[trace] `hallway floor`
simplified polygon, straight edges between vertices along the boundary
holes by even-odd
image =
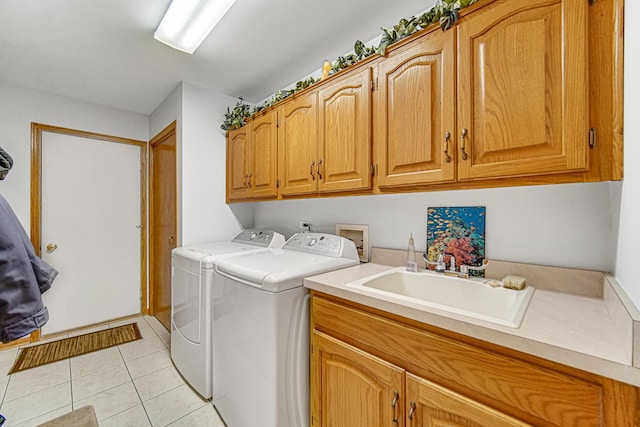
[[[225,427],[210,402],[203,399],[186,384],[173,365],[170,356],[170,334],[155,317],[142,316],[107,325],[111,327],[136,322],[142,335],[143,339],[16,373],[0,377],[0,391],[2,397],[0,411],[7,419],[4,426],[33,426],[86,405],[93,405],[101,427],[192,426]],[[17,356],[18,347],[0,351],[0,372],[8,372]],[[71,336],[102,329],[100,327],[79,331]]]

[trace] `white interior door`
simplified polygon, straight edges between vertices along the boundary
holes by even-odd
[[[43,131],[41,153],[41,255],[44,260],[58,270],[59,274],[49,291],[43,294],[43,301],[49,310],[50,319],[42,329],[43,334],[54,333],[140,312],[141,266],[141,213],[140,146]],[[56,245],[55,249],[46,249],[49,244]]]

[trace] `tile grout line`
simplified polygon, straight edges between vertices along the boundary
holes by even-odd
[[[68,357],[67,359],[69,374],[69,378],[70,396],[71,402],[70,402],[72,412],[75,408],[73,394],[73,376],[71,368],[71,359],[74,357]]]
[[[151,329],[155,335],[163,344],[165,348],[167,347],[164,343],[160,337],[158,333],[144,315],[142,318]],[[150,416],[144,403],[141,398],[141,400],[143,409],[151,426],[154,427],[153,423]],[[172,390],[178,387],[166,391],[157,396],[153,396],[155,398]],[[137,389],[135,382],[132,378],[132,380],[137,392]],[[170,348],[168,348],[169,352],[170,354]],[[157,372],[159,371],[155,371],[153,372]],[[163,369],[165,368],[160,368]]]
[[[74,391],[73,382],[76,377],[73,373],[71,366],[72,364],[71,359],[76,358],[81,356],[76,356],[67,358],[66,363],[68,371],[69,392],[70,402],[66,404],[45,413],[22,421],[21,423],[28,422],[34,419],[56,411],[66,407],[70,406],[72,411],[78,408],[77,402],[74,401]],[[135,383],[126,360],[125,359],[120,345],[118,345],[117,350],[124,365],[130,380],[122,384],[117,385],[101,392],[107,391],[120,386],[128,382],[132,384],[137,395],[141,406],[149,423],[152,424],[151,419],[149,415]],[[152,331],[152,335],[150,338],[154,337],[160,340],[163,345],[163,350],[157,350],[160,351],[170,351],[170,347],[162,339],[159,333],[156,329],[157,325],[152,325],[145,315],[141,315],[137,321],[141,325],[145,325]],[[9,385],[13,377],[13,374],[9,375],[0,399],[0,408],[9,402],[5,401],[9,387]],[[136,406],[134,405],[104,419],[103,421],[122,413]],[[23,347],[18,347],[18,348],[11,361],[14,363]],[[53,387],[57,387],[64,383],[60,383],[39,391],[44,391]],[[80,400],[85,400],[100,393],[96,393],[90,396],[86,396]],[[161,395],[173,390],[178,387],[175,387],[160,394]],[[170,333],[170,332],[163,328],[163,334]],[[150,375],[157,371],[146,374],[146,375]],[[84,376],[78,376],[79,380]],[[109,324],[108,327],[114,327]],[[25,395],[25,397],[30,395]]]
[[[121,344],[116,346],[116,350],[117,349],[129,377],[129,381],[132,385],[138,396],[140,400],[140,404],[142,405],[142,401],[138,393],[130,373],[120,349]],[[127,382],[119,384],[91,395],[85,397],[79,400],[80,401],[88,399],[92,397],[121,386],[127,383]],[[105,421],[112,417],[120,414],[136,406],[136,405],[124,409],[110,416],[98,421]],[[75,407],[75,403],[72,398],[72,409],[76,409]],[[79,379],[83,378],[85,376],[80,376]]]
[[[12,373],[11,375],[8,375],[7,383],[6,384],[4,390],[2,394],[2,398],[0,401],[0,407],[1,409],[4,404],[4,400],[6,396],[7,391],[12,377]],[[16,358],[17,359],[19,351],[17,351],[13,359],[13,363],[15,363]]]
[[[66,361],[68,372],[69,391],[70,401],[69,403],[53,409],[43,414],[40,414],[35,417],[32,417],[26,420],[21,421],[21,423],[29,422],[34,419],[56,411],[68,406],[70,406],[73,411],[77,405],[73,397],[73,379],[75,378],[72,373],[71,364],[72,357],[66,359]],[[130,382],[134,387],[134,389],[138,395],[140,403],[145,411],[145,414],[150,423],[149,417],[145,409],[132,377],[126,362],[119,347],[117,345],[119,354],[129,377]],[[9,385],[14,375],[7,375],[8,378],[3,391],[0,397],[0,408],[9,402],[5,401],[9,387]],[[160,340],[158,333],[144,317],[142,314],[138,319],[143,319],[145,324],[152,330],[154,335]],[[17,349],[11,360],[14,364],[20,352],[20,351],[29,346],[24,347],[20,346]],[[51,388],[59,386],[65,383],[59,383],[38,391],[41,392]],[[95,396],[95,394],[81,399],[82,400]],[[132,408],[127,408],[118,413],[120,413]],[[29,394],[26,395],[19,398],[30,396]],[[63,340],[64,337],[57,337]],[[115,386],[107,390],[115,388]],[[77,377],[82,379],[82,376]]]
[[[140,401],[140,404],[150,425],[152,425],[151,420],[144,404],[134,380],[132,376],[126,361],[123,356],[122,351],[119,344],[118,349],[118,350],[125,366],[125,368],[136,393]],[[115,415],[113,416],[117,415],[119,414],[113,414]],[[145,322],[146,324],[146,319]]]
[[[129,378],[129,381],[121,384],[116,385],[112,387],[94,394],[87,396],[80,400],[84,400],[113,389],[127,383],[131,383],[138,396],[141,405],[144,410],[144,405],[133,380],[132,376],[126,361],[122,353],[121,346],[125,344],[120,344],[115,346],[117,350]],[[134,406],[126,408],[121,411],[114,414],[102,420],[104,421],[110,418],[118,415],[136,406],[135,404]],[[72,409],[75,409],[75,402],[72,396]],[[117,326],[112,326],[112,324],[108,324],[109,328]],[[85,376],[79,376],[79,379],[83,377]],[[145,410],[145,415],[148,417]],[[144,318],[141,316],[142,320]],[[72,375],[70,372],[70,376]]]
[[[211,402],[207,401],[208,402],[204,405],[188,413],[173,421],[165,427],[169,427],[173,424],[177,422],[200,410],[205,407],[207,407],[205,406]]]

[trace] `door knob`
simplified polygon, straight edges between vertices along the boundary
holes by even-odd
[[[51,243],[49,243],[46,248],[47,250],[47,252],[54,252],[57,248],[57,244]]]

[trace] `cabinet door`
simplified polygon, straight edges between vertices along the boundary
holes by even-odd
[[[524,2],[501,1],[493,3],[462,20],[458,28],[458,109],[459,179],[522,176],[584,170],[588,164],[588,133],[587,14],[588,2],[581,0],[533,0]]]
[[[378,89],[375,93],[376,116],[375,131],[376,162],[378,166],[378,186],[382,187],[451,181],[455,180],[455,166],[453,138],[455,122],[455,29],[445,32],[433,31],[392,52],[378,67]],[[451,136],[445,143],[447,133]]]
[[[276,184],[277,174],[277,125],[276,121],[277,115],[275,110],[273,110],[257,118],[251,122],[249,130],[249,151],[247,156],[249,177],[248,181],[250,197],[255,198],[275,197],[277,190]]]
[[[356,426],[379,427],[387,426],[392,427],[404,427],[404,370],[394,365],[322,333],[314,331],[312,335],[313,343],[313,352],[311,356],[312,420],[312,427],[352,427]]]
[[[368,67],[355,73],[350,73],[328,85],[319,91],[319,146],[317,164],[319,191],[359,190],[371,188],[371,79],[372,69]]]
[[[461,427],[480,426],[503,427],[524,427],[529,425],[503,413],[474,401],[436,384],[408,373],[406,377],[407,390],[406,421],[406,427],[431,427],[436,426]]]
[[[317,93],[310,93],[288,101],[279,109],[279,116],[281,121],[278,131],[278,165],[279,171],[278,175],[281,180],[279,192],[283,195],[311,193],[317,191]]]
[[[236,130],[229,131],[227,134],[227,184],[228,200],[235,200],[247,198],[247,190],[248,174],[246,166],[246,157],[248,149],[248,138],[247,131],[248,125]]]

